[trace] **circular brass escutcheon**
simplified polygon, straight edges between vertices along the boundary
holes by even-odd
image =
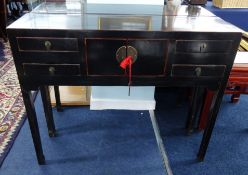
[[[135,63],[138,57],[137,58],[138,53],[136,49],[134,47],[130,46],[128,46],[127,49],[127,55],[132,57],[133,61],[132,59],[133,63]]]
[[[116,52],[116,58],[119,63],[125,58],[126,58],[126,52],[127,54],[126,47],[127,46],[121,46]]]
[[[137,54],[138,54],[136,49],[135,48],[131,46],[127,46],[127,47],[125,46],[123,46],[119,48],[116,52],[116,58],[119,63],[125,58],[128,56],[131,56],[133,60],[133,64],[137,59]]]

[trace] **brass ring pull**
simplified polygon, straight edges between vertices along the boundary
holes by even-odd
[[[197,67],[195,70],[196,76],[199,77],[201,76],[201,70],[202,72],[201,67]]]
[[[55,68],[51,66],[51,67],[48,68],[50,75],[54,75],[55,73]]]
[[[45,44],[46,50],[50,50],[52,45],[50,41],[45,41],[44,46]]]
[[[206,50],[207,46],[207,44],[206,43],[202,43],[200,47],[200,52],[204,52]]]

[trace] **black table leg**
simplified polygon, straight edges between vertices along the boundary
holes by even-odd
[[[50,137],[54,137],[56,133],[54,122],[53,116],[51,103],[49,91],[48,86],[41,86],[40,89],[43,105],[45,116],[47,124],[48,129],[48,133]]]
[[[32,96],[31,91],[28,91],[22,88],[22,94],[26,111],[29,124],[32,136],[33,142],[35,148],[37,159],[39,164],[45,164],[45,158],[43,152],[40,136],[39,129],[37,121],[37,119],[33,102],[33,100]]]
[[[222,96],[223,98],[225,88],[225,84],[219,89],[221,90],[215,91],[214,99],[213,97],[212,103],[210,109],[207,125],[204,131],[203,137],[201,143],[199,151],[197,156],[199,161],[203,161],[206,153],[207,149],[212,133],[216,120],[220,106],[222,101]]]
[[[61,102],[60,97],[59,86],[54,86],[55,99],[56,103],[56,108],[58,112],[61,112],[62,110]]]
[[[190,107],[187,121],[186,125],[187,133],[187,134],[191,134],[193,130],[194,125],[196,120],[197,110],[197,106],[198,106],[197,104],[199,96],[200,88],[201,87],[195,87],[193,91],[193,94]]]

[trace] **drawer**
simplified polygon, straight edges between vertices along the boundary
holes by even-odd
[[[134,50],[136,58],[134,63],[132,65],[132,76],[165,76],[165,72],[167,60],[168,44],[168,40],[160,39],[139,39],[119,38],[121,39],[103,38],[100,39],[96,38],[86,38],[85,40],[86,48],[85,55],[87,62],[87,72],[89,76],[125,76],[126,72],[120,66],[120,64],[117,59],[118,51],[119,49],[124,47],[123,51],[124,55],[129,53],[129,49],[130,47]],[[125,56],[121,57],[125,59]]]
[[[172,65],[171,76],[174,77],[216,77],[214,78],[223,77],[224,75],[224,74],[226,66],[224,65],[188,65],[174,64]]]
[[[18,47],[19,51],[22,52],[28,51],[31,52],[78,52],[78,42],[77,38],[57,38],[39,37],[17,37]]]
[[[233,45],[232,47],[233,42],[230,40],[220,40],[222,41],[216,40],[177,40],[176,43],[176,53],[229,53],[232,49]]]
[[[23,63],[23,65],[24,75],[31,76],[63,76],[80,75],[80,64],[48,64],[30,63]]]
[[[222,65],[226,63],[231,61],[230,58],[230,54],[218,53],[177,53],[173,55],[173,64],[177,64],[200,65]]]

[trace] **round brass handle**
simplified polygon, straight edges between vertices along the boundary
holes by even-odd
[[[45,44],[46,50],[50,50],[52,45],[50,41],[45,41],[44,46]]]
[[[195,70],[196,75],[197,77],[201,76],[201,70],[202,72],[201,67],[197,67]]]
[[[50,75],[54,75],[55,73],[55,68],[51,66],[51,67],[48,68]]]

